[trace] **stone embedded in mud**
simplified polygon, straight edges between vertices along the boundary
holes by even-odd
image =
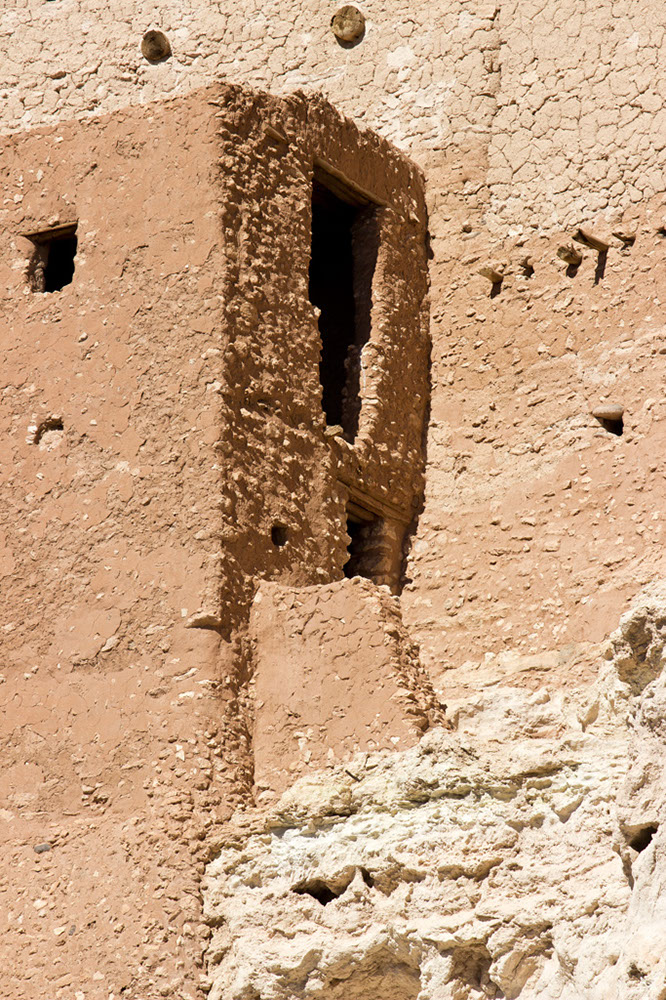
[[[141,44],[141,50],[144,57],[150,62],[154,63],[162,61],[171,55],[171,49],[169,41],[165,34],[158,30],[150,30],[144,34]]]
[[[363,37],[365,30],[365,17],[357,7],[350,5],[345,5],[338,10],[331,20],[331,27],[334,34],[339,41],[346,43],[352,43],[358,41]]]
[[[624,413],[624,405],[617,403],[606,403],[596,407],[591,411],[593,416],[599,420],[616,420],[621,419]]]

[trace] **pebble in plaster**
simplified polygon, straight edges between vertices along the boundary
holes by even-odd
[[[156,30],[150,30],[144,34],[141,44],[141,50],[144,57],[150,62],[156,63],[168,58],[171,54],[171,47],[168,39],[163,32]]]
[[[359,9],[351,5],[345,5],[336,12],[331,21],[332,30],[337,39],[342,43],[352,44],[361,40],[365,32],[365,18]]]

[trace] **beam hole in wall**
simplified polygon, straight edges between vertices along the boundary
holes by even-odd
[[[369,338],[371,329],[372,288],[379,243],[379,232],[375,206],[345,183],[319,167],[315,167],[312,192],[311,256],[309,274],[309,294],[311,302],[319,311],[318,323],[321,339],[320,377],[323,407],[327,425],[341,425],[346,439],[353,442],[357,431],[361,406],[360,387],[361,350]]]
[[[600,423],[608,432],[617,436],[621,436],[623,433],[623,417],[611,419],[601,419]]]
[[[27,235],[35,247],[29,266],[28,273],[29,281],[33,291],[50,293],[61,290],[72,282],[75,269],[75,259],[78,247],[76,232],[77,226],[74,224]]]
[[[596,416],[598,423],[609,433],[618,436],[622,436],[624,427],[623,420],[623,415],[610,417]]]
[[[288,529],[284,524],[276,523],[271,527],[271,540],[273,545],[278,548],[285,546],[289,539],[289,534]]]
[[[41,422],[38,426],[34,434],[33,443],[40,446],[40,448],[48,450],[60,444],[64,433],[64,427],[62,419],[58,417],[49,417]]]

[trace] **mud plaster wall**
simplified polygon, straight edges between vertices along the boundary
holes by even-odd
[[[657,442],[636,417],[657,394],[659,352],[652,391],[642,347],[633,342],[658,330],[661,320],[651,277],[660,252],[654,234],[661,223],[664,73],[658,57],[665,29],[661,12],[651,0],[623,0],[609,4],[578,0],[565,8],[549,0],[471,5],[461,2],[409,4],[362,3],[367,32],[359,45],[343,50],[329,30],[331,8],[317,3],[243,5],[97,4],[63,0],[57,2],[6,5],[0,18],[5,74],[3,121],[9,131],[183,92],[219,74],[285,93],[301,86],[326,94],[344,111],[402,145],[427,172],[432,243],[433,415],[429,444],[429,497],[418,546],[412,552],[413,595],[406,593],[405,607],[434,671],[513,646],[527,654],[562,648],[567,661],[605,632],[605,606],[628,598],[657,567],[650,510],[661,486],[655,470],[641,480],[639,448],[652,450]],[[644,224],[644,235],[627,258],[612,251],[603,281],[594,286],[589,255],[576,283],[565,278],[554,254],[566,230],[584,221],[609,230],[625,224]],[[602,387],[633,395],[627,434],[611,454],[627,460],[607,475],[609,441],[594,436],[595,425],[583,419],[590,399]],[[513,255],[514,267],[527,250],[541,261],[532,285],[506,282],[501,296],[490,302],[476,267]],[[174,55],[160,65],[148,65],[140,54],[140,35],[151,26],[167,32]],[[603,550],[613,547],[612,564],[597,571],[594,545]],[[624,503],[617,489],[639,494],[639,510]],[[487,523],[505,508],[512,514],[505,528]],[[520,410],[531,388],[547,401]],[[570,560],[556,539],[563,531],[575,551]],[[561,418],[577,425],[563,436]],[[483,432],[486,415],[498,433]],[[598,539],[576,544],[590,530]],[[587,465],[576,461],[583,448]]]
[[[663,129],[662,14],[653,2],[500,3],[470,9],[467,3],[365,5],[367,36],[357,48],[342,51],[327,30],[331,8],[315,4],[198,7],[9,0],[1,11],[3,132],[13,132],[102,113],[195,89],[218,74],[285,92],[300,86],[323,90],[342,110],[405,146],[427,173],[433,246],[433,420],[429,443],[428,495],[403,606],[434,670],[510,646],[540,655],[514,665],[556,668],[572,636],[575,651],[605,631],[603,602],[621,601],[660,566],[658,535],[661,501],[659,296]],[[140,556],[151,594],[142,613],[140,645],[151,657],[135,670],[79,671],[61,685],[26,640],[4,692],[20,726],[6,780],[9,818],[17,831],[5,854],[21,893],[7,910],[7,929],[2,940],[7,995],[34,997],[46,980],[54,996],[111,996],[124,985],[137,996],[193,990],[197,884],[190,858],[212,809],[197,781],[221,787],[235,762],[227,757],[218,773],[220,742],[197,697],[218,677],[207,668],[219,655],[215,632],[190,629],[164,650],[163,623],[191,601],[160,604],[152,591],[160,579],[175,589],[192,568],[178,566],[170,577],[151,549]],[[630,255],[610,254],[604,281],[594,287],[589,253],[576,282],[567,281],[554,254],[564,227],[584,221],[615,228],[625,212],[640,234]],[[40,623],[40,609],[72,601],[77,579],[55,585],[49,562],[36,551],[25,581],[10,589],[7,621]],[[611,441],[580,413],[598,389],[632,395],[624,438]],[[526,249],[535,256],[534,294],[513,277],[494,300],[475,269],[489,259],[511,257],[514,270]],[[141,33],[153,25],[168,32],[175,55],[159,66],[148,66],[138,53]],[[180,147],[192,108],[164,123],[167,149]],[[114,640],[114,620],[75,624],[94,644]],[[484,665],[483,678],[507,674],[511,655]],[[112,604],[139,587],[120,576]],[[25,846],[45,840],[54,848],[37,855]],[[12,441],[21,439],[32,416],[26,413]],[[57,822],[55,798],[71,797]],[[14,549],[3,552],[3,566],[13,567]],[[11,533],[24,526],[12,507]],[[601,614],[588,606],[600,588]],[[33,170],[44,169],[41,152],[34,151]],[[48,552],[61,559],[57,533]],[[184,173],[181,197],[194,196]],[[196,560],[193,580],[205,579]],[[168,530],[166,514],[153,527]],[[101,659],[121,654],[112,645]]]
[[[612,236],[604,276],[595,284],[598,254],[587,250],[577,274],[570,278],[556,253],[563,239],[539,235],[493,248],[474,220],[470,234],[460,232],[436,244],[437,258],[446,261],[433,286],[433,397],[429,437],[426,503],[410,563],[411,585],[403,598],[406,617],[422,642],[422,651],[433,671],[468,661],[460,681],[475,683],[475,677],[538,685],[549,674],[551,683],[570,679],[594,661],[595,647],[611,630],[617,609],[625,609],[638,589],[663,573],[664,411],[662,390],[666,350],[662,291],[666,261],[666,243],[657,230],[662,216],[645,205],[639,217],[625,216],[625,228],[636,233],[635,245],[625,250]],[[623,436],[607,433],[590,411],[609,400],[625,406]],[[502,251],[508,272],[499,295],[490,299],[490,283],[475,271],[494,254]],[[530,255],[536,273],[526,278],[519,262]],[[474,674],[468,662],[483,664]]]
[[[209,458],[211,429],[219,434],[219,401],[207,388],[214,377],[202,355],[220,337],[222,256],[219,248],[214,126],[205,103],[191,102],[147,114],[143,109],[79,127],[76,123],[4,141],[2,152],[2,345],[2,632],[4,896],[2,919],[2,994],[9,997],[134,995],[134,988],[153,995],[168,982],[195,990],[201,956],[197,877],[205,832],[227,813],[234,762],[230,742],[223,762],[215,735],[224,703],[225,649],[216,633],[182,627],[210,577],[208,553],[196,537],[199,527],[218,518],[214,500],[219,479]],[[79,219],[75,281],[56,294],[34,294],[25,283],[25,268],[32,244],[16,235],[55,224]],[[53,415],[62,421],[63,431],[49,430],[35,443],[36,427]],[[167,200],[155,178],[168,178],[171,190]]]
[[[378,338],[412,338],[414,379],[403,388],[426,403],[425,226],[419,173],[381,141],[364,137],[323,104],[283,103],[218,86],[179,100],[5,138],[2,151],[2,372],[2,481],[0,570],[3,591],[2,666],[4,766],[1,785],[8,895],[2,914],[3,996],[196,996],[208,928],[201,924],[198,880],[213,831],[250,787],[243,692],[245,645],[233,633],[261,575],[304,584],[343,576],[345,487],[335,485],[341,468],[367,474],[380,495],[394,485],[409,510],[422,490],[421,427],[387,426],[386,438],[396,461],[383,479],[377,457],[359,437],[359,451],[326,440],[317,372],[319,336],[306,285],[313,150],[337,149],[339,164],[385,198],[386,251],[377,286]],[[32,292],[26,277],[33,243],[20,234],[76,222],[79,243],[73,282],[51,295]],[[270,526],[277,515],[293,529],[285,553],[271,554]],[[395,239],[412,241],[413,269],[394,276]],[[287,150],[268,145],[262,115],[288,130]],[[389,375],[381,364],[367,382],[376,386]],[[390,282],[399,304],[380,294],[383,281]],[[339,519],[330,527],[329,495]],[[294,254],[293,231],[304,240]]]
[[[253,738],[255,801],[265,807],[301,776],[351,758],[357,751],[381,749],[397,750],[414,745],[431,725],[442,724],[445,716],[418,658],[418,647],[410,641],[402,622],[398,599],[359,577],[326,586],[290,588],[264,583],[255,594],[250,623],[255,668],[251,684],[255,706]]]
[[[612,3],[578,0],[564,8],[552,0],[505,0],[473,7],[462,0],[420,4],[371,0],[360,5],[366,17],[366,35],[359,45],[346,50],[337,43],[328,26],[336,6],[309,0],[303,3],[185,4],[123,1],[109,5],[92,0],[8,1],[0,17],[0,48],[4,73],[2,96],[5,127],[22,129],[57,117],[74,117],[198,88],[217,75],[279,92],[306,86],[321,91],[343,111],[367,123],[422,158],[427,149],[458,148],[478,143],[488,148],[488,179],[497,224],[528,224],[534,212],[542,225],[569,221],[583,211],[597,211],[624,198],[636,203],[662,189],[657,157],[664,144],[664,73],[658,60],[665,27],[654,0],[616,0]],[[174,56],[155,67],[142,60],[139,46],[143,32],[156,26],[168,34]]]

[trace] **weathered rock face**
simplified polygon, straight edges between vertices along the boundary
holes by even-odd
[[[296,996],[362,998],[379,991],[383,997],[458,1000],[486,997],[602,1000],[664,997],[666,918],[663,863],[664,837],[658,826],[666,797],[660,773],[666,693],[662,673],[665,605],[662,592],[647,596],[622,621],[609,646],[610,660],[593,688],[562,695],[507,688],[493,691],[492,737],[473,716],[455,734],[435,729],[408,751],[361,754],[347,768],[335,767],[298,781],[267,816],[240,814],[206,873],[206,916],[214,929],[209,955],[213,1000],[285,999]],[[639,683],[647,649],[653,678]]]

